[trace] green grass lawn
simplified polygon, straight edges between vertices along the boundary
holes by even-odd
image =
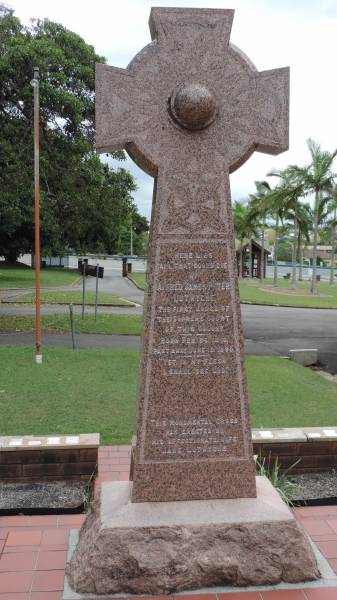
[[[0,289],[13,288],[31,288],[35,286],[35,270],[28,268],[0,268]],[[60,269],[54,268],[50,269],[46,268],[41,270],[41,287],[53,287],[70,285],[79,279],[80,275],[76,270]]]
[[[0,434],[4,435],[81,433],[100,432],[103,444],[116,444],[129,443],[134,430],[139,356],[137,351],[103,350],[71,350],[59,348],[45,348],[43,365],[34,365],[34,348],[18,346],[0,346],[1,381],[0,388],[0,411],[1,417]],[[246,360],[252,421],[253,427],[337,426],[337,385],[322,378],[312,371],[282,358],[249,356]]]
[[[76,351],[59,348],[49,348],[44,350],[43,357],[44,365],[34,365],[34,351],[31,347],[13,346],[2,346],[0,350],[1,378],[0,389],[0,435],[27,434],[78,433],[100,432],[102,444],[129,443],[133,431],[135,416],[135,403],[138,367],[138,351],[84,350]]]
[[[141,315],[119,315],[102,313],[98,312],[97,321],[94,320],[94,315],[90,314],[86,314],[83,320],[80,315],[75,315],[75,331],[79,333],[94,333],[105,334],[128,335],[140,335],[142,327],[142,319]],[[23,331],[35,331],[35,316],[0,315],[0,332]],[[70,333],[70,321],[68,315],[60,314],[52,315],[41,315],[41,322],[42,330]]]
[[[288,427],[337,426],[337,384],[326,380],[312,370],[303,367],[289,360],[278,357],[268,356],[246,356],[246,363],[250,403],[252,426],[256,428]]]
[[[144,272],[131,272],[133,273],[129,275],[129,279],[133,280],[140,288],[145,289],[146,285],[146,273]]]
[[[82,291],[58,291],[56,292],[41,292],[41,303],[52,304],[82,304]],[[104,305],[119,306],[117,305],[129,306],[133,304],[129,302],[109,293],[99,293],[98,298],[99,304]],[[30,293],[11,298],[11,301],[17,303],[35,303],[35,293]],[[95,292],[89,291],[85,293],[85,305],[95,305]]]
[[[282,278],[278,280],[278,288],[273,288],[273,279],[265,279],[262,285],[259,280],[240,281],[239,287],[241,301],[262,304],[266,304],[285,305],[297,307],[336,308],[337,308],[337,283],[331,286],[326,282],[318,282],[317,286],[319,294],[316,296],[309,295],[310,281],[297,282],[297,291],[290,293],[290,281]],[[146,273],[136,272],[131,274],[131,279],[135,280],[139,286],[145,289],[146,285]],[[266,290],[259,288],[267,288]]]
[[[290,291],[290,280],[278,279],[278,288],[273,288],[273,279],[265,279],[262,285],[259,281],[240,282],[240,297],[241,301],[245,301],[263,304],[275,304],[302,307],[331,308],[337,308],[337,283],[331,285],[327,282],[320,282],[317,284],[318,296],[309,295],[310,281],[297,282],[297,291]],[[267,288],[265,290],[260,288]]]

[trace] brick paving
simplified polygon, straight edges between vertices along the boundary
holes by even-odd
[[[47,515],[45,516],[16,516],[0,518],[0,600],[61,600],[63,592],[64,572],[69,531],[80,527],[84,519],[84,515]],[[337,506],[305,507],[293,509],[296,517],[327,559],[333,570],[337,573]],[[268,591],[193,595],[189,595],[187,600],[337,600],[337,588],[315,588],[315,589]],[[99,448],[99,474],[95,483],[95,493],[103,481],[120,480],[127,480],[129,475],[130,446],[115,446]],[[152,597],[152,600],[164,600],[170,598],[166,596]]]

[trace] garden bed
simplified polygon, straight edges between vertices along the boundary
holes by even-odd
[[[300,474],[291,476],[291,480],[295,483],[297,487],[291,495],[291,500],[294,505],[337,505],[337,471],[332,468],[330,472],[312,473]]]
[[[41,514],[65,514],[82,513],[89,501],[91,485],[83,480],[67,481],[59,481],[35,483],[6,483],[0,485],[0,516],[22,514],[28,515]]]

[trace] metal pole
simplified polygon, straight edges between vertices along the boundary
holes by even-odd
[[[83,284],[82,293],[82,319],[84,319],[85,305],[85,286],[86,268],[86,263],[85,259],[83,259],[83,263],[82,280],[82,286]]]
[[[133,255],[133,228],[131,224],[130,233],[130,253],[132,257]]]
[[[95,322],[97,319],[98,299],[98,279],[99,267],[99,263],[97,263],[96,268],[96,283],[95,300]]]
[[[39,67],[34,67],[33,79],[31,82],[34,92],[34,224],[35,238],[34,242],[35,262],[35,276],[36,298],[36,324],[35,347],[35,360],[37,364],[42,364],[41,343],[41,328],[40,289],[40,205],[40,193],[39,170]]]
[[[71,332],[72,338],[72,348],[75,349],[76,349],[75,338],[75,333],[74,320],[73,309],[73,305],[71,304],[69,305],[70,315]]]

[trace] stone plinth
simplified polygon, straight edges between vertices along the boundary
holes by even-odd
[[[93,509],[82,528],[79,541],[67,570],[71,586],[78,592],[105,594],[119,593],[158,594],[228,584],[240,586],[249,585],[276,584],[281,581],[298,582],[317,579],[319,574],[314,556],[306,534],[270,483],[265,477],[257,477],[257,497],[252,499],[201,500],[184,502],[158,502],[134,503],[130,501],[132,484],[128,482],[103,483],[101,495],[94,503]]]

